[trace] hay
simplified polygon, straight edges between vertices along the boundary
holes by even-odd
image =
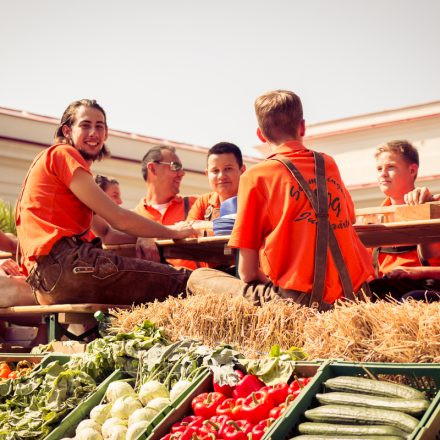
[[[393,362],[440,362],[440,303],[427,303],[409,300],[403,303],[379,301],[373,302],[338,303],[333,310],[323,313],[280,300],[270,302],[260,307],[254,306],[243,298],[224,294],[219,295],[207,292],[185,298],[169,298],[163,302],[155,302],[135,307],[131,311],[115,310],[114,328],[118,331],[131,331],[138,324],[147,319],[164,327],[168,338],[174,341],[184,337],[195,338],[212,347],[223,342],[233,345],[248,357],[257,357],[267,353],[274,344],[279,344],[283,350],[293,346],[302,347],[311,359],[321,359],[338,358],[352,361]]]

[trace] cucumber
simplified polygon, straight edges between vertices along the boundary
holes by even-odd
[[[353,393],[339,392],[328,392],[330,393],[318,394],[316,396],[317,400],[322,404],[329,404],[350,405],[362,407],[369,407],[381,409],[395,410],[410,414],[421,414],[425,412],[429,406],[430,402],[426,400],[419,399],[415,400],[370,395]]]
[[[338,391],[347,391],[392,397],[408,399],[425,399],[425,395],[421,392],[413,388],[408,386],[384,381],[368,379],[360,377],[346,376],[338,376],[340,377],[330,378],[324,383],[327,388]]]
[[[399,411],[386,410],[363,407],[362,408],[345,405],[325,405],[305,411],[305,416],[310,420],[318,422],[337,423],[368,424],[389,425],[394,426],[406,432],[410,433],[418,426],[419,422],[416,418]]]
[[[407,434],[401,430],[393,426],[385,425],[353,425],[335,424],[327,423],[305,422],[298,425],[298,430],[300,434],[329,435],[342,435],[347,436],[352,435],[368,435],[393,436],[405,438]]]
[[[342,436],[336,435],[337,436],[329,435],[300,435],[292,438],[289,440],[327,440],[331,439],[336,440],[402,440],[402,437],[398,436],[390,436],[386,435],[382,436],[378,435]]]

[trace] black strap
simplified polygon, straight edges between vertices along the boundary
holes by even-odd
[[[183,196],[184,210],[184,219],[186,219],[188,215],[190,208],[190,204],[189,197],[185,196],[184,198]]]
[[[344,297],[348,299],[354,299],[353,288],[351,280],[341,251],[332,227],[329,221],[328,212],[327,189],[325,173],[325,164],[323,156],[317,152],[313,152],[314,156],[317,188],[317,195],[313,192],[301,173],[291,161],[283,157],[273,158],[286,166],[303,190],[311,205],[316,214],[317,220],[317,233],[315,247],[315,258],[314,277],[311,298],[311,305],[314,303],[322,304],[326,271],[327,253],[329,246],[343,289]]]
[[[416,250],[421,266],[430,266],[429,261],[423,258],[420,252],[420,247],[416,245],[411,245],[407,246],[382,247],[373,248],[372,256],[372,260],[376,278],[379,278],[379,254],[383,254],[398,255],[403,253],[410,252]]]

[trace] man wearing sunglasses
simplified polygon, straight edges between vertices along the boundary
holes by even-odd
[[[143,178],[146,183],[146,195],[140,201],[136,207],[135,212],[147,218],[155,221],[164,225],[171,225],[177,222],[185,220],[189,210],[196,200],[195,196],[183,197],[179,195],[180,186],[182,179],[185,174],[182,163],[176,153],[174,147],[155,146],[148,151],[143,158],[142,163],[142,174]],[[168,260],[169,263],[175,266],[181,266],[193,269],[197,267],[196,263],[192,261],[182,260]],[[152,244],[151,253],[146,257],[159,261],[159,255],[156,247]]]

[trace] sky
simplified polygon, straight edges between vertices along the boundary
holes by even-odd
[[[259,155],[252,147],[258,144],[253,104],[256,97],[266,91],[280,88],[293,90],[302,98],[306,122],[313,123],[440,100],[440,0],[164,0],[71,0],[0,0],[0,106],[59,118],[70,102],[83,98],[97,99],[107,112],[108,125],[113,129],[207,147],[221,141],[235,142],[247,155]]]

